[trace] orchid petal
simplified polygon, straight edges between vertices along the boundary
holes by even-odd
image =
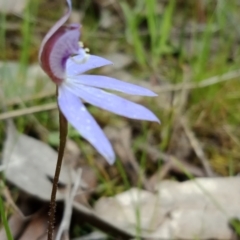
[[[45,36],[41,44],[39,52],[39,61],[41,64],[41,57],[43,49],[46,43],[54,34],[68,19],[71,13],[72,9],[72,7],[71,0],[66,0],[68,7],[68,9],[64,16],[57,21],[48,32]]]
[[[73,126],[82,136],[84,138],[89,141],[104,158],[111,164],[115,161],[115,155],[111,145],[109,141],[103,132],[98,125],[95,120],[87,110],[79,98],[74,95],[67,89],[62,84],[59,88],[58,102],[60,109],[66,118]]]
[[[83,49],[80,49],[79,51],[79,55],[73,56],[75,57],[70,57],[67,61],[66,67],[67,77],[74,76],[78,75],[89,70],[112,64],[112,62],[104,58],[98,56],[92,55],[87,55],[87,57],[85,51],[83,54]],[[86,57],[86,60],[84,60],[84,57]]]
[[[75,76],[70,80],[75,82],[73,83],[76,84],[83,84],[83,85],[95,87],[118,91],[128,94],[144,96],[151,96],[149,97],[157,96],[157,94],[156,94],[150,90],[140,86],[129,83],[115,79],[110,77],[95,75],[78,75],[80,76]]]
[[[65,70],[66,62],[63,61],[65,60],[74,53],[78,52],[79,47],[78,42],[80,35],[79,26],[76,26],[76,27],[72,29],[66,30],[67,31],[58,37],[60,38],[57,39],[52,47],[49,57],[49,63],[52,75],[59,78],[59,79],[63,79],[65,76]]]
[[[72,92],[72,93],[81,98],[87,102],[93,105],[98,107],[123,116],[134,119],[153,121],[159,122],[158,118],[149,110],[143,106],[140,105],[129,101],[125,99],[110,93],[104,91],[100,89],[85,86],[73,83],[70,78],[69,82],[62,83]]]

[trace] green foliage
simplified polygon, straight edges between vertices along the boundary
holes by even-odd
[[[13,240],[13,235],[12,237],[11,231],[9,227],[8,222],[6,216],[5,208],[4,207],[4,203],[1,197],[0,198],[0,211],[2,223],[4,227],[6,234],[8,240]]]
[[[38,10],[38,0],[34,0],[36,1],[30,1],[26,8],[24,12],[24,17],[23,19],[21,31],[22,35],[22,41],[21,50],[20,61],[21,71],[24,75],[25,71],[25,69],[29,63],[30,55],[29,47],[31,44],[31,40],[34,33],[34,29],[36,26],[35,22],[31,21],[31,17],[35,15],[37,15],[36,14]]]
[[[156,68],[162,55],[163,54],[172,51],[168,45],[168,41],[170,36],[170,32],[172,25],[172,18],[174,11],[176,0],[171,0],[168,4],[164,13],[160,15],[157,11],[158,7],[158,0],[137,0],[135,6],[131,7],[126,1],[121,1],[120,4],[122,8],[125,18],[126,22],[126,37],[129,43],[133,46],[135,53],[137,62],[143,67],[147,64],[152,68]],[[144,38],[141,33],[141,26],[146,19],[147,23],[147,29],[149,35],[148,38]],[[148,42],[150,37],[150,49],[146,49]]]

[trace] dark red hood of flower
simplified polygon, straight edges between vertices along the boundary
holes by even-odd
[[[73,55],[78,53],[79,47],[78,41],[80,36],[80,30],[79,32],[80,27],[77,23],[65,26],[61,26],[47,41],[43,47],[41,52],[40,59],[40,64],[43,69],[54,82],[58,84],[61,83],[64,78],[65,74],[66,62],[69,57]]]

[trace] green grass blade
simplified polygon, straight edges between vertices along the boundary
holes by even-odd
[[[0,212],[3,225],[6,232],[7,238],[9,240],[14,240],[9,227],[7,219],[5,215],[4,204],[1,197],[0,198]]]
[[[128,179],[127,173],[126,172],[121,161],[119,160],[117,160],[116,163],[117,168],[123,181],[124,185],[126,189],[130,189],[131,185]]]
[[[142,42],[138,31],[139,19],[139,14],[131,9],[130,9],[129,5],[124,2],[120,2],[123,12],[125,16],[126,22],[126,36],[129,42],[130,41],[133,45],[136,57],[136,61],[141,65],[144,66],[146,63],[146,58],[144,48],[144,46]]]
[[[156,0],[145,0],[146,4],[147,14],[147,21],[150,34],[151,42],[151,50],[152,54],[154,53],[156,41],[157,39],[157,35],[156,16],[156,12],[155,14],[156,8]]]
[[[0,16],[0,22],[1,26],[0,31],[0,55],[1,59],[5,60],[6,56],[6,15],[3,13],[1,13]]]
[[[35,2],[30,2],[25,10],[23,22],[21,31],[23,36],[21,54],[20,58],[21,72],[24,73],[25,71],[25,69],[28,64],[30,55],[30,50],[29,52],[32,37],[34,28],[34,25],[30,19],[31,19],[31,17],[36,15],[38,7],[38,1],[33,1]]]
[[[205,68],[208,61],[210,50],[211,42],[213,33],[212,28],[213,24],[213,17],[212,17],[207,24],[207,26],[205,32],[204,32],[200,50],[198,56],[198,58],[195,65],[195,75],[197,80],[201,79],[201,74],[204,73]]]
[[[161,54],[163,53],[165,46],[166,48],[167,41],[169,38],[170,32],[172,25],[172,20],[175,7],[176,3],[176,0],[170,0],[170,1],[164,14],[163,17],[160,29],[160,39],[158,45],[156,49],[157,54],[161,56]]]

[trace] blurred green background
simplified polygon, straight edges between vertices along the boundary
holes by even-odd
[[[150,108],[161,120],[161,126],[151,123],[129,120],[89,106],[89,110],[94,115],[101,126],[111,133],[113,129],[117,131],[127,127],[130,135],[128,146],[134,158],[134,165],[128,157],[123,161],[124,156],[117,152],[118,158],[117,163],[110,167],[98,162],[99,156],[70,126],[69,136],[81,149],[81,161],[91,166],[97,179],[98,187],[94,196],[88,201],[93,202],[101,196],[113,195],[133,186],[144,187],[152,182],[155,177],[185,180],[198,175],[188,168],[184,170],[171,168],[163,174],[162,168],[166,166],[166,157],[173,156],[186,167],[190,165],[202,171],[202,176],[207,176],[206,168],[194,148],[184,126],[193,133],[199,144],[211,169],[215,174],[223,176],[236,175],[240,169],[240,137],[240,105],[239,101],[240,97],[240,57],[239,53],[240,33],[240,2],[236,0],[101,0],[85,1],[73,0],[73,11],[70,22],[81,22],[82,26],[81,39],[93,54],[114,59],[117,68],[110,70],[97,70],[93,73],[104,74],[147,86],[160,95],[153,99],[136,99],[136,101]],[[57,112],[52,104],[49,111],[42,111],[25,115],[24,110],[38,106],[43,106],[55,103],[54,86],[44,75],[35,73],[39,46],[46,32],[62,14],[65,8],[64,0],[34,0],[27,3],[22,11],[0,13],[0,64],[1,104],[6,113],[23,109],[24,116],[16,114],[14,121],[19,131],[42,140],[54,148],[58,147],[58,127]],[[5,123],[0,121],[0,146],[3,147]],[[6,118],[2,111],[0,119]]]

